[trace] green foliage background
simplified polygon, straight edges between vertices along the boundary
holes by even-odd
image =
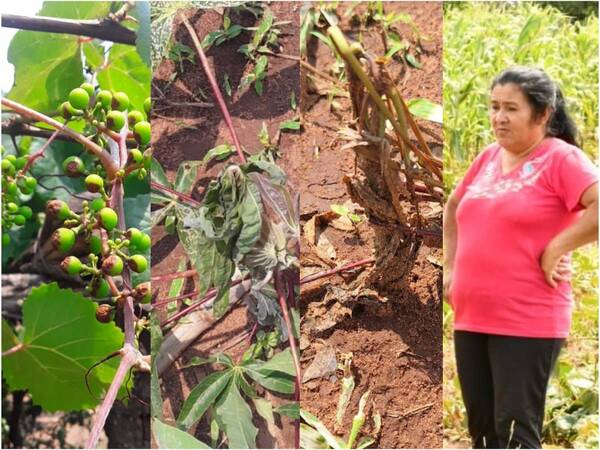
[[[508,66],[519,65],[542,67],[561,87],[582,135],[584,151],[593,159],[597,159],[598,95],[598,18],[596,13],[576,21],[548,4],[520,3],[470,3],[446,4],[444,10],[444,126],[445,130],[444,165],[445,191],[450,193],[479,151],[494,140],[488,119],[489,87],[495,75]],[[584,448],[598,448],[598,301],[597,288],[598,252],[596,246],[588,246],[575,253],[573,282],[576,304],[571,335],[563,351],[549,388],[544,431],[545,445]],[[444,303],[444,430],[446,443],[460,441],[469,442],[459,384],[455,372],[452,336],[452,310]]]

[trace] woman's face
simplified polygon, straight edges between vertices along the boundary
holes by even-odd
[[[548,119],[548,112],[536,118],[533,110],[519,86],[513,83],[508,83],[503,85],[496,85],[491,91],[490,119],[497,142],[504,148],[512,153],[520,153],[527,150],[545,136],[546,123]]]

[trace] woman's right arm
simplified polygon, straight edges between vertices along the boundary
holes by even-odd
[[[457,243],[457,234],[456,211],[460,200],[453,192],[448,199],[443,216],[443,249],[444,259],[443,263],[444,269],[443,280],[444,296],[447,300],[450,294]]]

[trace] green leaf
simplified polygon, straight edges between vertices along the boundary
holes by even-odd
[[[187,429],[191,428],[197,421],[201,419],[206,410],[215,402],[221,393],[225,390],[233,376],[233,372],[230,370],[219,372],[214,372],[203,379],[189,394],[184,403],[177,419],[178,426]]]
[[[260,238],[262,222],[262,211],[263,207],[259,191],[252,181],[248,180],[246,184],[246,190],[243,201],[240,206],[240,213],[243,223],[240,233],[236,242],[238,258],[249,252],[259,238]]]
[[[420,69],[422,67],[420,63],[412,54],[408,53],[406,53],[405,58],[408,63],[415,68]]]
[[[264,74],[266,70],[268,63],[268,59],[266,55],[261,55],[258,59],[255,65],[254,70],[257,79],[260,80],[264,78]]]
[[[229,144],[221,144],[209,150],[204,157],[201,164],[208,164],[211,160],[215,159],[219,161],[225,160],[232,155],[236,153],[235,147]]]
[[[98,41],[84,42],[82,46],[85,59],[86,65],[94,69],[100,67],[104,62],[104,48]]]
[[[192,189],[193,184],[196,180],[198,168],[201,164],[199,161],[185,161],[180,164],[178,168],[174,185],[174,190],[183,193],[187,193]]]
[[[295,378],[278,371],[263,372],[257,369],[261,366],[255,365],[247,365],[243,368],[250,377],[262,386],[272,391],[285,394],[293,394],[295,390]]]
[[[187,368],[204,365],[213,363],[216,360],[213,358],[205,358],[197,356],[194,356],[189,360],[187,364],[183,365],[182,368]]]
[[[540,29],[542,22],[542,17],[533,15],[529,17],[526,23],[523,27],[519,35],[518,40],[518,47],[520,48],[525,44],[532,41]]]
[[[163,408],[159,374],[156,364],[156,358],[154,357],[161,345],[163,337],[159,319],[157,314],[150,314],[150,321],[151,348],[155,351],[152,360],[150,387],[151,395],[151,412],[152,416],[162,420],[163,414]]]
[[[78,42],[78,36],[72,35],[21,30],[16,33],[9,46],[7,56],[7,61],[15,66],[15,84],[6,97],[26,105],[38,111],[46,112],[56,109],[68,96],[70,90],[80,85],[84,80],[82,62]],[[103,17],[109,12],[110,2],[80,2],[72,4],[64,2],[44,2],[43,6],[37,15],[51,17],[59,17],[67,19],[90,19]]]
[[[292,354],[290,348],[286,348],[286,349],[276,354],[259,368],[258,371],[266,375],[274,371],[280,372],[295,377],[295,371]]]
[[[345,216],[349,214],[349,209],[346,207],[342,205],[336,204],[331,204],[330,207],[332,211],[340,216]]]
[[[300,449],[327,449],[331,448],[323,437],[318,431],[302,422],[300,425]]]
[[[137,1],[131,15],[137,19],[139,25],[136,34],[136,49],[142,60],[147,67],[151,68],[151,40],[150,1]]]
[[[271,27],[274,21],[274,17],[270,10],[266,10],[264,13],[263,18],[256,31],[253,37],[252,46],[257,47],[261,43],[267,32]]]
[[[126,227],[134,227],[146,232],[150,232],[150,194],[144,194],[133,197],[125,197],[123,201],[126,214]]]
[[[407,102],[408,109],[413,116],[414,116],[428,120],[438,123],[443,123],[443,109],[441,105],[431,102],[425,99],[412,99]]]
[[[135,109],[143,112],[143,104],[146,98],[150,96],[151,71],[144,63],[134,47],[123,44],[114,44],[111,48],[108,57],[108,63],[105,68],[99,71],[97,77],[100,87],[103,89],[126,92],[129,97],[131,105],[129,110]]]
[[[253,401],[256,410],[258,414],[270,424],[274,424],[275,420],[273,413],[273,407],[270,401],[260,398],[254,398]]]
[[[154,158],[152,158],[151,163],[151,173],[152,181],[158,182],[160,184],[170,188],[173,187],[160,163]]]
[[[230,79],[228,74],[226,72],[224,75],[223,83],[223,87],[228,96],[231,97],[232,95],[232,89]]]
[[[293,119],[284,122],[280,124],[279,129],[282,130],[292,130],[296,131],[301,129],[301,124],[299,120]]]
[[[234,380],[232,380],[226,390],[217,403],[215,410],[219,422],[228,439],[228,444],[229,448],[242,449],[249,449],[256,448],[256,438],[258,430],[253,424],[252,419],[252,412],[240,393]]]
[[[274,410],[275,413],[286,416],[292,419],[300,419],[300,408],[298,402],[294,402],[292,403],[288,403],[281,405]]]
[[[170,449],[207,449],[211,448],[206,444],[196,439],[190,434],[175,427],[166,424],[155,418],[153,421],[153,425],[152,430],[159,448]]]
[[[226,313],[229,308],[229,295],[231,279],[235,270],[235,265],[233,261],[227,258],[223,258],[220,262],[214,269],[214,275],[215,287],[219,290],[213,304],[213,316],[217,319],[222,317]]]
[[[40,405],[46,410],[51,412],[59,410],[65,411],[92,408],[98,404],[98,400],[91,395],[86,388],[85,375],[88,368],[121,347],[123,340],[123,334],[113,322],[105,324],[97,321],[95,317],[96,305],[89,299],[68,289],[60,289],[56,283],[52,283],[33,288],[23,304],[23,325],[25,330],[21,342],[26,346],[23,350],[2,358],[3,368],[3,375],[12,390],[26,389],[30,392],[33,402]],[[103,391],[110,383],[115,375],[118,359],[111,359],[91,371],[88,377],[90,388],[95,397],[101,397]],[[16,341],[12,338],[3,340],[3,352]],[[9,335],[3,329],[3,335]]]
[[[343,441],[332,434],[322,422],[315,416],[304,410],[300,410],[300,415],[303,420],[309,425],[315,429],[325,440],[330,447],[334,449],[341,449],[345,446]]]

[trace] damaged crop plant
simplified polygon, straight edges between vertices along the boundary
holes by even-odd
[[[225,439],[229,448],[255,448],[259,429],[253,423],[254,410],[266,420],[272,421],[275,413],[299,419],[299,356],[296,342],[299,336],[296,301],[299,285],[299,228],[298,195],[290,191],[286,184],[286,175],[276,163],[277,147],[264,128],[260,135],[261,150],[251,155],[242,148],[212,68],[205,56],[203,46],[187,18],[178,14],[185,35],[190,37],[214,98],[229,129],[232,143],[221,143],[207,153],[203,161],[186,161],[180,165],[174,183],[170,182],[157,160],[152,161],[152,202],[158,209],[154,224],[164,221],[166,232],[176,232],[193,269],[165,275],[153,274],[153,280],[197,277],[198,287],[192,294],[163,298],[159,295],[153,302],[153,308],[171,305],[178,299],[192,298],[181,311],[168,310],[167,318],[156,328],[159,351],[153,356],[152,399],[160,397],[160,376],[180,351],[187,317],[201,307],[211,311],[211,320],[205,331],[240,301],[245,302],[257,322],[247,340],[249,347],[238,359],[221,352],[207,358],[193,357],[186,367],[210,364],[216,369],[202,376],[186,398],[176,416],[176,426],[168,424],[162,413],[162,401],[158,400],[153,411],[153,434],[160,447],[169,447],[176,440],[182,440],[196,446],[216,446]],[[188,194],[199,169],[217,161],[223,162],[220,172],[208,184],[200,202]],[[204,444],[190,434],[199,421],[210,423],[210,443]],[[262,392],[266,391],[285,397],[285,403],[275,408]],[[270,21],[274,18],[267,12],[257,11]],[[196,323],[194,339],[199,335],[201,326]],[[295,437],[299,443],[299,426]]]
[[[32,402],[51,412],[90,409],[101,403],[86,448],[95,447],[115,399],[128,397],[132,384],[132,370],[150,372],[149,358],[140,351],[139,338],[146,326],[142,305],[150,301],[149,267],[149,175],[151,160],[149,111],[151,106],[149,95],[149,45],[136,41],[136,31],[150,24],[144,20],[149,5],[119,4],[96,2],[71,4],[46,2],[38,15],[53,17],[53,32],[28,31],[28,17],[12,27],[21,28],[10,44],[8,59],[15,67],[15,85],[3,100],[2,199],[2,237],[3,269],[12,272],[35,272],[57,281],[34,287],[22,303],[22,311],[10,322],[3,318],[3,377],[11,391],[27,390]],[[55,31],[77,20],[89,27],[84,38],[65,29],[63,35]],[[103,41],[105,35],[114,36],[114,42]]]

